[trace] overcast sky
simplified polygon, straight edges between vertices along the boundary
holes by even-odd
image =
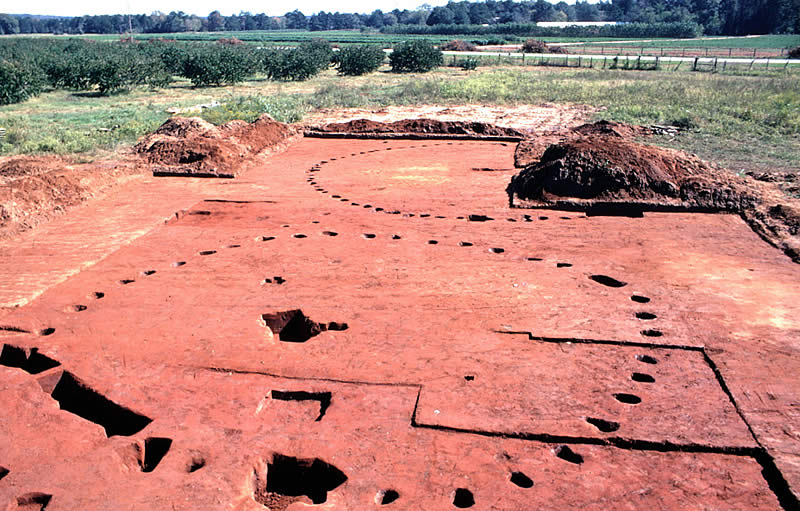
[[[168,12],[177,11],[204,16],[214,10],[218,10],[224,15],[236,14],[243,11],[248,11],[254,14],[282,15],[291,10],[298,9],[308,15],[324,10],[330,12],[345,12],[368,13],[378,8],[386,12],[396,9],[414,9],[425,3],[433,6],[446,4],[448,0],[371,0],[338,0],[334,2],[321,0],[296,0],[289,2],[283,2],[256,0],[168,0],[69,0],[65,1],[45,0],[28,0],[20,1],[2,0],[6,5],[0,7],[0,11],[15,14],[28,14],[69,16],[111,14],[149,14],[155,11]],[[565,0],[571,4],[576,0]],[[594,3],[599,0],[589,0]]]

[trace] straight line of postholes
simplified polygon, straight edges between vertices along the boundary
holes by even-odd
[[[418,423],[417,416],[422,388],[422,384],[376,382],[345,380],[329,378],[288,376],[260,371],[215,367],[200,367],[199,369],[222,373],[265,376],[274,378],[298,381],[313,381],[340,384],[393,387],[417,388],[417,394],[411,417],[411,427],[434,430],[448,433],[469,434],[494,438],[506,438],[552,444],[595,445],[630,450],[658,452],[680,452],[704,454],[718,454],[751,457],[762,467],[762,475],[778,499],[784,510],[791,511],[800,509],[800,504],[772,458],[763,447],[712,446],[699,444],[677,444],[669,442],[657,442],[627,439],[616,437],[599,438],[536,434],[483,431]],[[615,344],[670,349],[684,349],[692,351],[705,350],[695,347],[681,347],[669,345],[644,345],[640,343],[626,344],[608,340],[605,344]]]
[[[742,447],[738,448],[705,446],[697,444],[684,445],[617,438],[607,438],[608,445],[631,450],[644,450],[666,452],[672,451],[729,454],[753,457],[762,467],[763,476],[785,510],[800,510],[800,502],[791,490],[787,482],[775,464],[774,460],[759,440],[736,401],[717,366],[711,358],[704,347],[618,341],[571,338],[553,338],[533,336],[530,332],[517,332],[495,331],[498,333],[516,335],[527,334],[530,340],[542,342],[609,345],[655,349],[668,349],[698,352],[702,353],[704,360],[713,373],[721,389],[728,398],[758,447],[752,448]],[[491,432],[489,436],[503,436],[505,435]],[[417,427],[428,427],[439,428],[439,426],[420,425]],[[415,425],[416,407],[411,425]],[[541,439],[529,438],[533,440],[546,441]],[[480,431],[475,434],[486,434]]]
[[[530,331],[514,331],[494,330],[495,333],[510,335],[527,335],[529,340],[533,341],[562,344],[586,344],[609,345],[655,349],[669,349],[695,351],[705,353],[704,347],[698,346],[667,344],[650,343],[642,342],[576,338],[556,337],[534,336]]]
[[[417,415],[421,391],[417,397],[411,421],[412,427],[461,434],[469,434],[493,438],[514,439],[552,444],[592,445],[614,447],[626,450],[666,452],[710,453],[754,457],[763,454],[763,449],[756,447],[728,446],[718,446],[692,443],[688,444],[679,444],[671,442],[658,442],[617,437],[587,437],[567,435],[556,435],[545,433],[504,432],[472,429],[421,423],[417,421]]]
[[[415,403],[411,424],[415,428],[432,430],[447,433],[468,434],[492,438],[513,439],[551,444],[586,445],[604,446],[633,451],[672,453],[716,454],[751,458],[762,467],[762,475],[784,510],[794,511],[800,508],[797,497],[793,494],[787,482],[775,464],[773,458],[761,447],[715,446],[699,444],[677,444],[670,442],[658,442],[628,439],[617,437],[600,438],[538,434],[499,432],[477,430],[419,423],[416,419],[421,391]]]

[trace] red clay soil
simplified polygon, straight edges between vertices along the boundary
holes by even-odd
[[[68,158],[56,157],[16,156],[0,160],[0,239],[6,239],[45,222],[88,200],[99,196],[141,174],[145,170],[136,162],[128,159],[96,161],[90,164],[78,164]]]
[[[592,123],[588,123],[576,127],[529,135],[518,143],[514,156],[514,163],[515,167],[523,168],[538,162],[548,147],[554,144],[561,143],[577,137],[588,136],[611,136],[621,138],[630,139],[649,136],[653,134],[653,130],[649,128],[611,121],[602,120]]]
[[[233,121],[217,127],[199,118],[172,118],[167,121],[152,134],[143,138],[133,149],[152,166],[154,175],[180,175],[190,177],[235,177],[236,172],[249,160],[269,149],[273,151],[284,148],[292,136],[296,134],[296,130],[288,125],[274,121],[271,117],[265,114],[253,122]]]
[[[640,144],[616,134],[575,138],[550,146],[537,164],[531,165],[512,178],[508,191],[512,205],[526,207],[554,207],[575,210],[638,211],[669,211],[673,210],[727,212],[741,215],[755,231],[796,261],[800,263],[800,201],[788,197],[776,187],[713,166],[691,155],[679,151]]]
[[[117,159],[78,164],[68,157],[38,156],[17,156],[0,160],[0,239],[6,239],[50,220],[70,209],[91,199],[99,197],[122,184],[138,178],[146,171],[158,175],[172,175],[194,177],[233,177],[241,170],[259,162],[265,157],[285,149],[297,136],[297,130],[285,124],[276,122],[266,115],[254,122],[234,121],[218,127],[198,118],[173,118],[165,122],[157,131],[141,140],[132,153],[126,152],[116,155]]]
[[[416,135],[420,138],[464,137],[465,136],[476,139],[487,138],[497,139],[498,138],[515,140],[524,138],[523,133],[513,128],[501,127],[482,122],[456,121],[443,121],[424,119],[409,119],[390,122],[383,122],[364,119],[359,119],[341,123],[331,123],[317,127],[311,127],[306,130],[306,135],[323,137],[333,135],[339,135],[389,138],[393,136],[399,136],[405,138],[409,135]]]
[[[800,315],[798,266],[757,237],[737,215],[647,212],[640,218],[509,208],[506,192],[515,145],[501,142],[305,139],[231,182],[191,180],[207,190],[207,198],[20,307],[0,309],[0,507],[31,509],[200,510],[404,509],[759,510],[797,509],[800,486],[800,432],[797,427]],[[100,220],[90,204],[69,214],[89,229]],[[57,219],[46,236],[29,238],[45,249],[60,236]],[[34,263],[12,250],[5,254],[21,273]],[[176,180],[154,179],[153,190]],[[131,186],[128,201],[142,200]]]

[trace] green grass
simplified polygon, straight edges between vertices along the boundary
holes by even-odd
[[[697,48],[712,48],[771,49],[789,48],[800,46],[800,35],[790,35],[762,35],[755,37],[717,38],[712,37],[708,38],[683,40],[675,39],[657,39],[642,41],[635,40],[613,43],[598,41],[586,43],[593,45],[619,46],[630,45],[642,47]]]
[[[89,156],[130,144],[168,118],[167,109],[217,101],[223,105],[203,112],[204,117],[217,124],[236,118],[253,119],[264,112],[286,122],[299,120],[309,111],[319,108],[376,107],[388,105],[449,104],[513,105],[551,103],[585,104],[600,108],[597,118],[644,124],[678,124],[692,128],[674,139],[658,138],[653,142],[687,150],[735,170],[766,168],[796,170],[800,165],[800,95],[797,72],[748,75],[655,71],[636,71],[512,66],[499,68],[483,67],[468,73],[456,68],[442,68],[432,73],[398,75],[383,71],[360,77],[339,77],[331,70],[303,83],[281,83],[258,79],[233,87],[192,89],[186,81],[180,81],[161,91],[139,89],[112,97],[94,97],[61,91],[49,92],[22,104],[0,107],[0,125],[9,130],[0,152],[7,154],[48,152],[59,153],[82,152]]]

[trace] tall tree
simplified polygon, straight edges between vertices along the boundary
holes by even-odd
[[[208,31],[214,32],[221,31],[225,29],[225,21],[220,12],[216,10],[208,14]]]

